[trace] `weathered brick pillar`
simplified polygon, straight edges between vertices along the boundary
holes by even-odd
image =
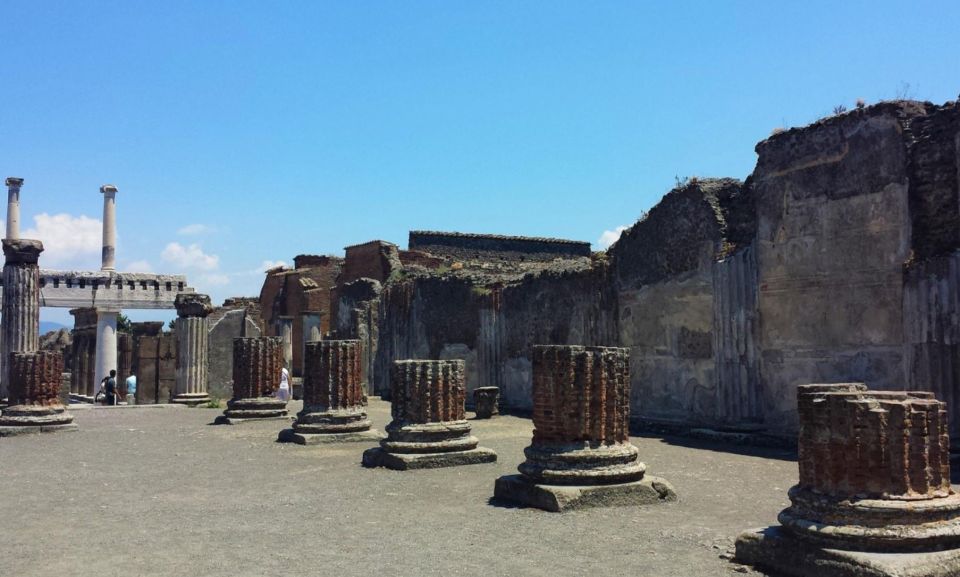
[[[13,352],[9,358],[9,372],[11,379],[9,395],[10,405],[0,413],[0,436],[33,432],[50,432],[74,429],[73,416],[66,412],[60,397],[62,380],[63,360],[61,353],[44,351],[40,352]]]
[[[779,514],[780,527],[743,533],[737,541],[737,558],[744,562],[783,570],[804,566],[812,559],[833,559],[841,551],[899,553],[954,550],[949,564],[960,565],[960,498],[950,487],[949,438],[945,405],[928,392],[869,391],[862,383],[799,385],[798,392],[799,438],[799,482],[788,493],[792,505]],[[844,557],[844,561],[856,565],[855,557]],[[922,556],[915,563],[924,564]]]
[[[219,424],[234,424],[250,419],[283,418],[287,415],[286,402],[273,396],[279,387],[281,371],[284,365],[281,339],[277,337],[242,337],[234,339],[233,352],[233,397],[228,403],[228,407],[215,422]]]
[[[298,415],[292,429],[281,431],[279,441],[307,444],[327,442],[375,440],[383,438],[379,432],[371,431],[371,423],[366,414],[366,399],[362,387],[361,362],[361,344],[359,340],[330,340],[307,343],[303,382],[303,409]]]
[[[534,432],[532,444],[524,450],[526,459],[519,467],[520,474],[498,478],[495,488],[495,497],[553,511],[569,508],[601,505],[644,504],[677,499],[673,489],[664,480],[645,476],[645,465],[638,460],[639,451],[629,440],[629,405],[630,399],[629,350],[624,348],[571,346],[534,346],[533,353]]]
[[[0,399],[7,398],[11,381],[9,371],[10,354],[14,352],[32,352],[39,349],[39,273],[38,260],[43,248],[41,241],[22,239],[4,239],[2,243],[5,259],[2,294],[3,295],[0,337]]]
[[[191,405],[196,405],[210,400],[207,390],[208,348],[208,316],[213,310],[209,296],[196,293],[180,293],[174,301],[178,316],[176,323],[177,355],[176,392],[170,402]]]
[[[380,442],[381,446],[364,452],[363,461],[364,466],[383,466],[394,469],[434,468],[496,461],[496,455],[492,450],[478,447],[478,439],[470,434],[471,426],[465,418],[465,363],[461,360],[404,360],[394,362],[391,371],[392,422],[386,426],[388,437]]]

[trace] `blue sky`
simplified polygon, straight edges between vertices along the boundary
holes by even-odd
[[[604,232],[632,223],[673,185],[676,176],[747,176],[755,163],[754,145],[777,127],[804,125],[862,97],[869,103],[903,94],[942,103],[960,93],[960,2],[566,2],[251,2],[53,2],[4,0],[0,7],[3,88],[0,92],[0,176],[23,176],[22,225],[50,247],[41,264],[46,268],[99,267],[100,184],[118,185],[119,268],[187,273],[192,284],[218,301],[229,295],[257,295],[264,266],[303,253],[341,253],[343,246],[379,237],[405,246],[408,229],[430,229],[562,237],[598,242]],[[44,310],[44,319],[68,321],[65,311]],[[169,317],[145,312],[134,318]]]

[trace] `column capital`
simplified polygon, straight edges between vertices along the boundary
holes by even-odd
[[[214,310],[209,296],[205,294],[193,293],[181,293],[176,296],[174,305],[177,311],[178,317],[198,317],[205,318]]]
[[[6,177],[5,182],[6,186],[12,188],[20,188],[24,182],[24,178],[14,177]]]
[[[95,309],[98,316],[109,315],[116,315],[121,312],[121,308],[111,307],[96,307]]]
[[[109,184],[105,184],[100,187],[100,192],[103,193],[117,193],[118,191],[117,187],[115,185]]]
[[[35,265],[38,263],[39,255],[44,249],[41,241],[28,239],[3,239],[2,242],[3,251],[6,259],[5,264],[18,264]]]

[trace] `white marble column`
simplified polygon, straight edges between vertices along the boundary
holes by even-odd
[[[282,340],[282,347],[284,367],[286,367],[292,377],[293,371],[292,367],[293,353],[293,317],[286,316],[282,316],[277,318],[278,335]]]
[[[25,179],[14,177],[8,177],[5,182],[8,189],[8,200],[7,209],[5,238],[9,240],[15,240],[20,238],[20,189]]]
[[[115,271],[116,223],[116,198],[117,188],[113,185],[104,185],[100,187],[100,192],[104,194],[102,236],[102,263],[101,270],[106,271]]]
[[[38,258],[43,249],[42,243],[38,240],[17,239],[13,240],[3,239],[2,244],[5,260],[3,269],[2,306],[2,323],[0,323],[0,398],[6,398],[9,386],[9,357],[11,352],[33,352],[39,350],[39,321],[40,299]]]
[[[104,377],[108,376],[110,371],[117,369],[117,317],[120,311],[116,309],[107,309],[97,308],[97,331],[95,373],[95,395],[99,388],[99,383]]]
[[[301,312],[302,329],[301,358],[305,368],[306,362],[306,344],[322,340],[321,327],[321,312]]]
[[[176,390],[170,402],[191,405],[196,405],[210,400],[207,390],[208,370],[208,322],[207,317],[213,310],[209,296],[196,293],[182,293],[176,296],[175,304],[178,314],[176,325],[177,353]]]

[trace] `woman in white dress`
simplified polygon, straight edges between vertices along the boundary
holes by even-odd
[[[277,392],[277,398],[287,403],[290,399],[290,393],[289,374],[286,368],[282,368],[279,388]]]

